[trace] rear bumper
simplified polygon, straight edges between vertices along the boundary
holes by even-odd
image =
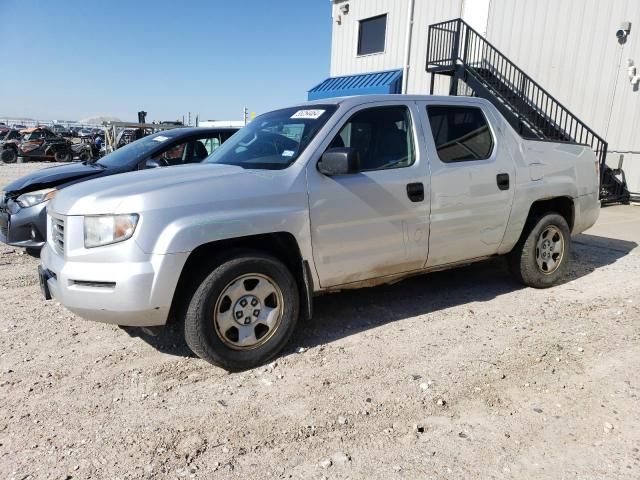
[[[572,234],[578,234],[592,227],[596,222],[600,213],[601,203],[598,197],[598,193],[596,192],[591,194],[579,196],[574,200],[575,218]]]
[[[47,273],[46,285],[52,296],[68,309],[79,316],[88,320],[127,326],[158,326],[166,323],[179,277],[189,253],[165,255],[144,254],[140,251],[132,261],[105,261],[99,258],[92,262],[89,258],[66,259],[56,251],[48,242],[41,251],[42,267]],[[125,248],[139,248],[131,240]]]
[[[24,208],[14,205],[6,210],[0,212],[0,241],[7,244],[18,247],[33,248],[41,248],[44,244],[46,240],[46,209],[48,202],[43,203],[30,207]]]

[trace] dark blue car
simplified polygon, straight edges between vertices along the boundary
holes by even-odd
[[[46,206],[59,190],[73,184],[95,178],[148,168],[165,167],[200,162],[210,154],[238,130],[233,128],[178,128],[153,134],[125,146],[107,155],[94,163],[76,163],[42,169],[25,176],[5,186],[0,194],[0,241],[10,245],[27,248],[29,253],[37,253],[46,241]]]

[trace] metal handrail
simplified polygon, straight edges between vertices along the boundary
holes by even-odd
[[[429,25],[426,68],[430,72],[451,72],[460,67],[488,86],[494,95],[501,97],[513,112],[521,126],[525,124],[541,138],[552,138],[556,141],[577,143],[589,145],[597,154],[603,168],[609,144],[508,58],[498,49],[464,21],[460,18]],[[507,87],[514,96],[510,100],[497,90],[499,86]]]

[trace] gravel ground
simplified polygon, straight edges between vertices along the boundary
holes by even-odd
[[[566,284],[547,290],[521,288],[511,280],[501,259],[419,277],[388,286],[318,297],[314,320],[300,325],[288,349],[271,365],[231,375],[192,356],[175,330],[168,330],[157,338],[128,333],[116,327],[83,321],[54,302],[43,301],[36,281],[37,260],[4,245],[0,252],[0,478],[101,479],[155,478],[470,479],[505,478],[568,479],[640,478],[640,256],[628,241],[604,246],[583,234],[575,245]],[[41,165],[0,165],[0,185]]]

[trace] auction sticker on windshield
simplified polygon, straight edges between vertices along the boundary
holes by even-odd
[[[307,109],[305,110],[300,110],[291,116],[292,119],[310,119],[314,120],[320,117],[326,110],[320,109]]]
[[[168,137],[159,135],[161,136],[154,137],[156,138],[152,139],[157,142],[163,142],[169,139],[168,138]]]

